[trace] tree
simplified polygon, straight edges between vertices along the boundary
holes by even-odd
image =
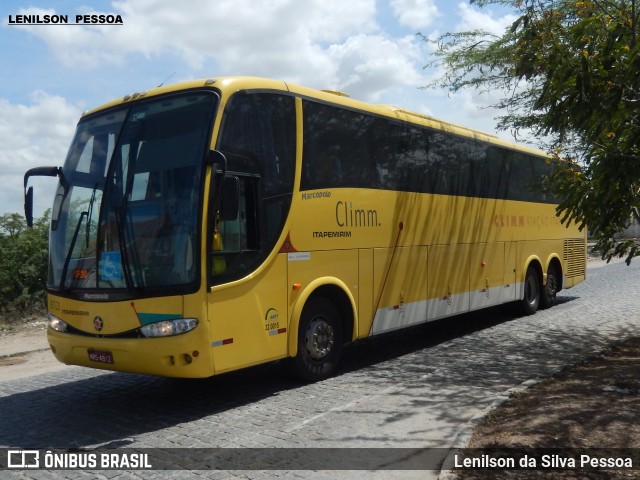
[[[43,301],[47,275],[49,210],[43,216],[35,221],[33,228],[28,228],[22,215],[15,213],[0,215],[0,313],[18,310],[23,312],[28,308],[38,307]]]
[[[499,117],[499,129],[512,129],[515,135],[526,129],[545,141],[544,145],[556,160],[549,179],[550,185],[560,200],[558,211],[564,221],[574,221],[583,227],[588,226],[597,242],[596,247],[608,261],[615,256],[627,256],[627,263],[640,254],[640,244],[637,239],[621,240],[615,236],[635,219],[640,221],[640,48],[638,40],[639,7],[636,0],[572,0],[470,0],[481,8],[491,4],[509,5],[517,14],[517,19],[500,37],[481,31],[446,34],[439,39],[435,58],[428,66],[442,66],[445,72],[432,86],[445,87],[455,91],[469,87],[485,92],[501,89],[507,94],[494,106],[505,113]]]

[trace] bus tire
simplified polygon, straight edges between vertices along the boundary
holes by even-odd
[[[341,356],[343,343],[341,319],[339,312],[334,303],[324,297],[314,296],[308,300],[302,311],[299,328],[297,354],[292,360],[293,372],[300,378],[306,381],[313,382],[325,379],[331,376],[335,371]]]
[[[547,280],[546,284],[542,290],[540,298],[540,304],[542,308],[549,308],[557,304],[557,294],[560,289],[561,282],[560,275],[555,265],[551,264],[548,269],[547,274]]]
[[[533,265],[529,265],[526,273],[524,285],[524,298],[519,303],[521,313],[525,315],[532,315],[537,311],[540,303],[540,279],[537,270]]]

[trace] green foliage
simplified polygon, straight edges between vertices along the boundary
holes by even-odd
[[[20,214],[14,213],[0,215],[0,317],[5,317],[11,321],[15,315],[21,316],[28,313],[44,312],[45,287],[47,275],[49,210],[43,216],[35,221],[33,228],[28,228],[24,219]]]
[[[501,89],[507,94],[494,106],[505,112],[499,119],[499,127],[517,132],[527,129],[545,141],[545,146],[559,162],[550,179],[551,186],[561,200],[559,211],[565,221],[574,221],[591,229],[604,258],[627,255],[627,261],[640,254],[639,241],[617,241],[616,234],[629,225],[632,218],[640,219],[640,48],[637,36],[640,14],[636,0],[569,1],[563,0],[471,0],[480,7],[494,4],[509,5],[518,15],[517,19],[500,37],[480,31],[446,34],[439,39],[434,61],[428,65],[444,67],[445,74],[432,85],[456,90],[469,87],[485,92]]]

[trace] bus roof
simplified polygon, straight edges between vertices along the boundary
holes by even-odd
[[[494,135],[438,119],[433,117],[394,106],[379,104],[373,104],[353,99],[346,93],[333,90],[318,90],[289,83],[284,81],[258,77],[250,77],[239,76],[235,77],[221,77],[186,81],[164,86],[159,86],[148,90],[133,93],[104,104],[84,113],[83,116],[91,114],[129,102],[164,94],[199,88],[217,88],[227,97],[238,91],[245,90],[273,90],[286,91],[303,97],[316,99],[321,101],[402,121],[452,133],[458,135],[541,156],[548,156],[543,152],[526,146],[503,140]]]

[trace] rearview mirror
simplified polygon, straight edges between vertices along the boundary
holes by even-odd
[[[24,207],[26,222],[28,227],[33,227],[33,187],[29,187],[25,194],[25,198]]]
[[[28,227],[32,227],[33,223],[33,187],[27,188],[28,181],[31,176],[50,176],[54,177],[59,176],[64,185],[65,183],[62,174],[62,169],[58,167],[37,167],[28,170],[24,176],[24,192],[25,202],[24,200],[25,217]]]
[[[221,219],[225,221],[231,221],[237,219],[239,212],[239,203],[240,197],[239,178],[236,176],[229,176],[224,178],[222,188],[221,215]]]

